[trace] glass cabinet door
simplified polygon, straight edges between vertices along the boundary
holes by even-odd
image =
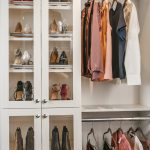
[[[81,117],[80,112],[78,108],[75,110],[69,108],[65,109],[63,108],[61,109],[62,108],[58,109],[52,110],[54,109],[48,110],[44,109],[43,112],[42,127],[43,125],[42,132],[42,149],[45,150],[64,149],[76,150],[80,150],[82,149],[81,140],[82,137],[79,137],[80,134],[81,136]]]
[[[5,5],[5,10],[4,14],[6,14],[6,24],[8,24],[8,28],[6,34],[8,34],[7,40],[8,42],[8,46],[6,49],[6,58],[4,62],[9,65],[5,65],[7,71],[6,73],[8,85],[7,90],[8,90],[7,101],[5,99],[5,107],[12,108],[40,108],[41,90],[41,36],[41,19],[40,21],[41,8],[40,1],[35,0],[19,1],[11,0],[2,1],[8,5]]]
[[[41,119],[40,114],[41,116],[41,111],[37,109],[36,111],[30,110],[19,110],[21,109],[15,110],[11,110],[4,110],[3,113],[3,121],[1,125],[2,125],[2,135],[4,136],[2,139],[2,149],[9,150],[15,150],[19,149],[26,150],[24,149],[37,150],[41,150]]]
[[[42,40],[42,52],[43,60],[42,58],[43,78],[42,83],[44,88],[43,91],[43,103],[44,103],[43,107],[68,107],[79,106],[80,96],[80,38],[80,31],[79,33],[80,25],[80,16],[80,12],[75,12],[75,8],[80,7],[80,0],[45,0],[43,2],[42,21],[44,25],[42,31],[43,35]],[[79,23],[79,28],[77,27]]]

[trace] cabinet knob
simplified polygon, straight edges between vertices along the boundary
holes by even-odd
[[[40,115],[38,114],[37,113],[36,118],[40,118]]]
[[[49,101],[45,99],[43,101],[44,105],[45,104]]]
[[[35,103],[39,103],[40,101],[41,100],[37,99],[36,98]]]
[[[48,116],[49,115],[45,114],[44,113],[43,118],[47,118]]]

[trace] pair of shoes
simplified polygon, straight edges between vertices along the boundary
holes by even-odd
[[[52,132],[52,139],[51,150],[71,150],[70,140],[69,136],[69,132],[66,126],[63,127],[62,136],[62,146],[60,146],[59,133],[57,126],[55,126]]]
[[[55,18],[51,24],[50,23],[49,33],[51,34],[55,34],[60,33],[64,34],[68,31],[68,27],[67,24],[63,23],[65,22],[60,21],[59,20],[57,24]]]
[[[34,131],[32,127],[30,127],[27,132],[26,139],[26,145],[25,150],[34,150]],[[15,135],[14,150],[23,150],[23,140],[21,130],[19,127],[16,129]]]
[[[31,58],[31,56],[28,51],[24,51],[22,55],[22,51],[19,47],[19,49],[16,49],[15,52],[15,57],[14,64],[17,65],[31,65],[34,63],[30,60]]]
[[[24,84],[22,81],[18,81],[17,86],[17,87],[14,93],[14,97],[15,101],[24,101],[22,100],[28,101],[32,101],[33,99],[33,90],[32,85],[30,81],[26,81]]]
[[[70,138],[69,137],[69,132],[66,126],[63,127],[62,136],[62,146],[60,146],[59,133],[58,128],[55,126],[52,132],[52,139],[51,150],[71,150]]]
[[[64,65],[68,65],[68,58],[64,50],[63,52],[62,52],[60,56],[60,58],[58,52],[58,51],[56,47],[54,47],[52,53],[51,51],[50,60],[50,64],[57,64]],[[58,59],[59,56],[59,61]]]
[[[28,34],[32,34],[32,30],[30,25],[28,24],[25,25],[23,29],[21,22],[20,24],[20,22],[18,22],[15,28],[15,33],[21,33]]]
[[[53,84],[50,94],[50,99],[53,100],[59,100],[59,96],[61,96],[61,100],[70,100],[68,96],[69,94],[69,86],[66,84],[62,84],[60,87],[60,84]]]

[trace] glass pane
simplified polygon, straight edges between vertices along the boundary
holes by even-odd
[[[28,117],[30,116],[25,117],[21,116],[16,116],[18,117],[10,117],[9,120],[9,136],[10,148],[8,149],[12,150],[27,149],[34,150],[34,117]]]
[[[74,145],[73,140],[74,142],[73,135],[73,116],[51,116],[49,117],[50,131],[50,150],[59,149],[69,149],[73,150],[74,149],[73,147]]]
[[[34,32],[33,26],[34,28],[33,21],[34,17],[33,16],[33,2],[32,0],[22,1],[18,1],[10,0],[9,3],[9,31],[10,35],[9,44],[9,65],[10,69],[9,74],[9,100],[12,101],[32,101],[34,96],[33,92],[34,82],[33,84],[34,72],[34,68],[33,70],[34,62],[34,58],[33,35],[34,37],[33,30]]]
[[[71,0],[49,0],[49,57],[49,90],[50,100],[73,100],[73,49],[73,15],[72,4],[73,4]]]

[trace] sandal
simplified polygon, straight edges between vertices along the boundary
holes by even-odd
[[[60,95],[61,95],[61,100],[70,100],[69,96],[68,98],[69,92],[69,86],[66,84],[62,84]]]
[[[60,85],[58,84],[53,84],[51,91],[50,99],[53,100],[58,100],[59,98]]]
[[[68,65],[68,59],[66,54],[65,51],[63,51],[60,56],[59,60],[59,64],[62,65]]]
[[[57,64],[58,56],[58,52],[56,47],[55,46],[51,54],[50,59],[50,64]]]
[[[32,101],[33,99],[33,90],[32,85],[30,81],[26,81],[24,85],[24,89],[25,101]]]
[[[18,81],[17,86],[17,88],[14,94],[14,97],[15,101],[23,101],[24,95],[24,83],[22,81]]]

